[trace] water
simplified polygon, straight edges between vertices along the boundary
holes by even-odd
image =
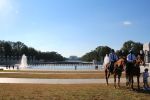
[[[35,66],[31,65],[27,68],[25,69],[38,70],[45,70],[58,71],[56,70],[61,71],[73,71],[71,70],[85,71],[96,70],[95,67],[94,65],[88,65],[90,66],[86,65],[39,65]],[[97,70],[102,70],[102,68],[103,70],[102,65],[98,65],[98,69]]]
[[[26,58],[25,54],[22,55],[21,63],[19,67],[20,68],[26,68],[28,66],[27,61],[27,56]]]

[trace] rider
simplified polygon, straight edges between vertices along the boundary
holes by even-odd
[[[129,65],[133,66],[134,62],[136,59],[135,55],[134,54],[132,48],[129,52],[129,54],[127,56],[127,61]]]
[[[110,65],[109,69],[112,74],[114,69],[114,64],[118,59],[118,58],[113,49],[112,48],[110,55],[109,53]]]
[[[122,58],[126,58],[125,51],[123,50],[121,50],[121,54]]]
[[[144,57],[144,52],[141,50],[139,54],[138,54],[140,58],[143,62],[144,67],[145,66]]]
[[[132,48],[129,52],[129,54],[127,56],[127,60],[126,73],[127,74],[126,77],[127,81],[126,86],[128,84],[129,80],[128,74],[129,75],[133,72],[130,72],[134,66],[134,61],[135,63],[136,58],[134,54]]]
[[[144,61],[144,52],[141,50],[139,54],[141,60]]]

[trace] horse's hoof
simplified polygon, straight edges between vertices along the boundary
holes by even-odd
[[[129,90],[132,91],[134,90],[130,88]]]
[[[126,82],[126,86],[129,86],[129,84],[130,83]]]

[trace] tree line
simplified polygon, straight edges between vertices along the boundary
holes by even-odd
[[[7,60],[7,59],[14,58],[18,60],[20,60],[21,56],[24,54],[29,58],[27,59],[34,60],[32,59],[40,61],[41,60],[46,62],[47,61],[63,61],[67,58],[65,58],[61,55],[58,53],[54,51],[50,52],[45,52],[39,51],[31,47],[29,47],[23,43],[19,41],[18,42],[4,41],[0,41],[0,58],[3,58]],[[98,46],[98,47],[82,56],[81,59],[81,60],[86,61],[91,61],[95,60],[99,61],[103,61],[104,58],[106,54],[109,54],[112,48],[107,46]],[[123,51],[125,56],[129,53],[129,50],[131,50],[131,47],[134,51],[135,55],[139,54],[140,50],[143,50],[143,44],[139,42],[135,42],[130,40],[125,42],[120,50],[116,50],[116,54],[119,56],[122,55],[122,51]]]
[[[66,59],[63,56],[56,52],[55,51],[51,52],[45,52],[39,51],[31,47],[29,47],[23,43],[19,41],[18,42],[4,41],[1,40],[0,43],[0,57],[6,59],[6,60],[9,59],[14,58],[18,60],[20,59],[23,54],[24,54],[29,58],[27,59],[34,60],[32,59],[36,60],[51,61],[63,61]]]
[[[108,55],[113,48],[106,46],[97,46],[99,47],[95,48],[95,50],[93,50],[87,53],[80,58],[84,61],[91,61],[95,60],[99,61],[103,61],[103,60],[107,53]],[[128,56],[127,55],[132,48],[136,56],[137,55],[139,54],[142,49],[143,51],[143,44],[139,42],[135,42],[131,40],[130,40],[125,42],[120,50],[116,50],[116,54],[119,56],[122,56],[120,55],[124,54],[124,56]]]

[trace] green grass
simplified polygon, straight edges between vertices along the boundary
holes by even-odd
[[[123,86],[119,89],[114,89],[113,85],[107,86],[103,84],[95,84],[73,85],[44,85],[26,84],[0,84],[1,89],[0,90],[0,100],[149,100],[150,96],[150,92],[148,91],[132,91]]]

